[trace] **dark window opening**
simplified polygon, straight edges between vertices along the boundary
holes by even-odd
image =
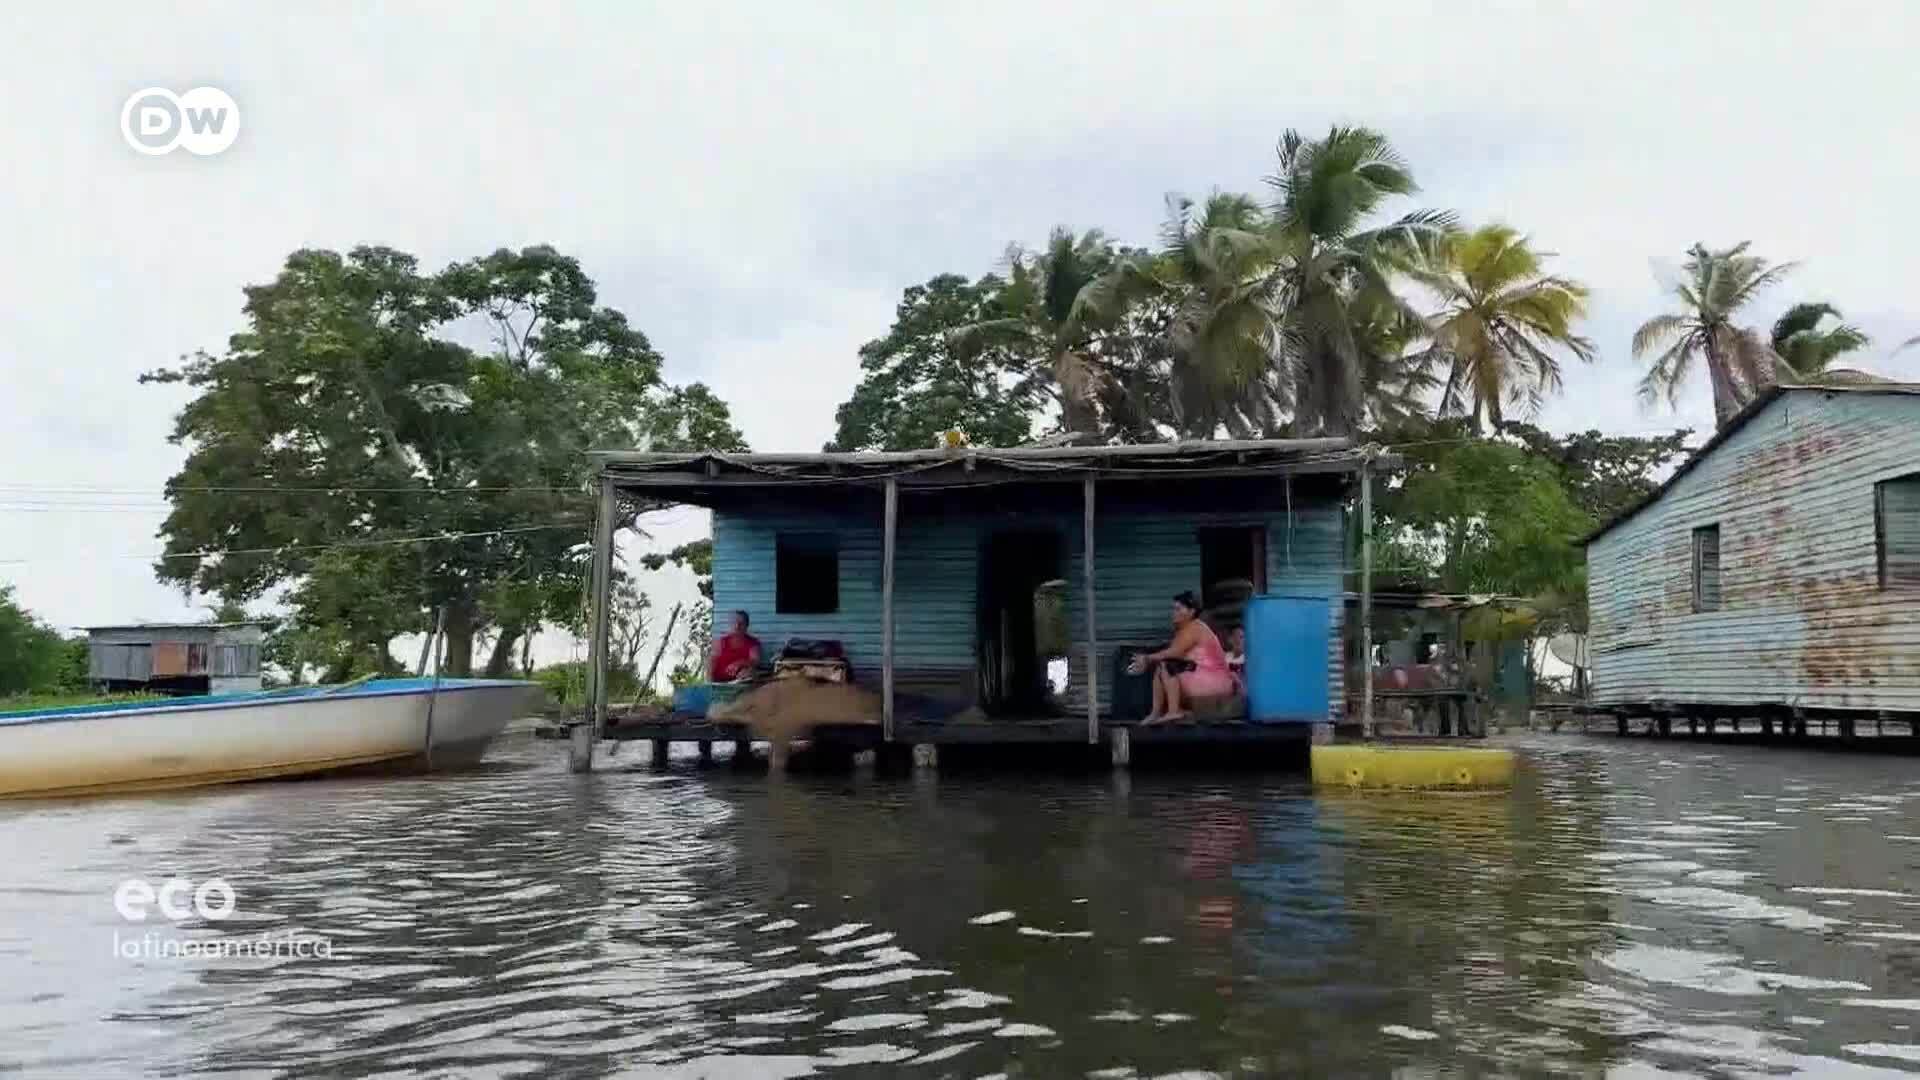
[[[1224,630],[1239,625],[1247,598],[1266,592],[1266,529],[1259,526],[1203,527],[1199,532],[1202,602],[1217,629]]]
[[[1716,524],[1694,529],[1692,533],[1693,607],[1694,612],[1706,612],[1720,609],[1722,602],[1720,527]]]
[[[1880,588],[1884,589],[1920,587],[1920,472],[1876,484],[1876,541]]]
[[[778,535],[776,542],[776,612],[783,614],[830,614],[839,611],[839,562],[837,541],[833,536],[821,534]]]

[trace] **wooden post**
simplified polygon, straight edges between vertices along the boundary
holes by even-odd
[[[1099,743],[1099,689],[1097,624],[1096,603],[1097,599],[1095,549],[1096,483],[1094,475],[1090,473],[1083,479],[1083,574],[1085,594],[1086,626],[1086,702],[1089,746]]]
[[[611,478],[602,476],[596,517],[593,554],[591,622],[588,673],[591,709],[589,720],[596,738],[605,730],[609,682],[607,678],[614,523],[616,512],[616,491]]]
[[[1372,543],[1373,525],[1370,462],[1363,458],[1360,470],[1361,495],[1361,597],[1363,731],[1363,738],[1370,739],[1374,736],[1374,678],[1372,622]]]
[[[895,725],[894,606],[898,493],[897,478],[888,476],[885,486],[882,601],[882,653],[883,741],[893,741]]]

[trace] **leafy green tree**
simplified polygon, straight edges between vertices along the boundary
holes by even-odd
[[[1441,308],[1430,316],[1431,355],[1447,372],[1438,405],[1439,414],[1463,413],[1476,421],[1500,425],[1508,407],[1519,407],[1529,414],[1536,412],[1548,394],[1562,387],[1559,352],[1590,363],[1594,355],[1592,343],[1573,328],[1585,314],[1588,289],[1576,281],[1545,273],[1543,256],[1516,229],[1496,224],[1442,238],[1434,247],[1433,257],[1409,265],[1408,276],[1440,298]]]
[[[544,246],[496,252],[423,275],[413,257],[388,248],[294,252],[275,281],[246,289],[245,326],[219,355],[199,353],[144,380],[185,386],[197,394],[177,417],[171,440],[188,448],[187,461],[165,489],[174,507],[160,530],[167,550],[155,569],[162,579],[240,604],[291,585],[293,654],[321,659],[324,671],[387,669],[395,664],[385,646],[397,634],[430,630],[436,611],[445,611],[449,673],[472,672],[474,640],[485,632],[495,643],[486,670],[504,673],[520,641],[580,594],[580,561],[570,557],[591,513],[583,451],[606,446],[742,449],[723,404],[702,386],[668,387],[660,377],[661,358],[619,312],[599,305],[595,287],[576,261]],[[478,328],[491,340],[485,348],[468,346]]]
[[[1635,357],[1653,356],[1639,387],[1642,400],[1651,403],[1663,398],[1675,403],[1696,363],[1704,363],[1712,389],[1717,423],[1723,425],[1765,385],[1774,380],[1778,359],[1767,341],[1751,328],[1736,325],[1734,320],[1758,294],[1790,273],[1795,264],[1772,264],[1762,257],[1747,254],[1748,242],[1716,252],[1699,243],[1688,249],[1682,277],[1670,289],[1681,310],[1659,315],[1644,322],[1633,337],[1632,346]]]
[[[1028,440],[1046,401],[1044,355],[1003,280],[990,275],[975,281],[944,273],[905,290],[888,333],[860,347],[862,378],[850,399],[836,410],[837,429],[829,451],[930,449],[941,432],[959,430],[981,445],[1012,445]]]
[[[1693,435],[1691,429],[1678,429],[1668,435],[1647,437],[1607,435],[1595,430],[1559,437],[1528,424],[1508,420],[1499,426],[1499,434],[1517,440],[1532,453],[1555,466],[1571,500],[1597,524],[1605,523],[1655,491],[1666,468],[1688,454],[1687,440]]]
[[[1394,552],[1428,568],[1434,586],[1444,591],[1520,595],[1571,594],[1583,588],[1584,558],[1576,543],[1596,522],[1571,499],[1555,465],[1517,445],[1488,438],[1408,448],[1405,482],[1382,496],[1381,517]]]
[[[648,553],[642,556],[641,561],[645,569],[657,571],[669,563],[688,569],[695,574],[697,586],[702,596],[711,601],[713,594],[713,541],[709,537],[679,545],[667,552]]]
[[[1771,348],[1794,374],[1804,380],[1818,380],[1842,355],[1865,348],[1872,341],[1864,332],[1844,321],[1840,311],[1830,303],[1796,303],[1774,323],[1770,336]],[[1821,324],[1830,317],[1838,324],[1823,328]]]
[[[14,598],[12,586],[0,585],[0,696],[49,691],[61,688],[62,676],[67,670],[69,649],[58,633],[19,605]]]

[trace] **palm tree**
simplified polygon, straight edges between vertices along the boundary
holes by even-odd
[[[1279,140],[1279,170],[1267,180],[1277,198],[1270,210],[1269,242],[1274,262],[1268,300],[1280,328],[1278,347],[1297,430],[1345,434],[1361,423],[1367,410],[1365,371],[1369,362],[1354,331],[1362,313],[1396,312],[1407,318],[1419,317],[1393,290],[1389,278],[1394,269],[1423,259],[1456,228],[1454,214],[1439,211],[1417,210],[1383,226],[1368,227],[1369,219],[1386,200],[1418,191],[1410,171],[1383,135],[1370,129],[1333,127],[1323,139],[1309,141],[1290,129]]]
[[[1452,214],[1420,210],[1381,227],[1368,227],[1370,217],[1385,200],[1417,190],[1410,173],[1383,136],[1364,128],[1334,128],[1317,141],[1287,130],[1278,145],[1279,169],[1268,181],[1276,200],[1266,208],[1246,195],[1218,192],[1197,207],[1191,199],[1171,198],[1161,251],[1150,257],[1123,260],[1082,292],[1079,310],[1109,321],[1144,304],[1169,309],[1175,427],[1186,434],[1209,435],[1222,426],[1231,434],[1354,430],[1371,412],[1394,416],[1407,395],[1425,389],[1424,373],[1406,368],[1405,345],[1416,338],[1420,316],[1395,294],[1388,279],[1396,267],[1420,255],[1454,228]],[[1375,408],[1373,393],[1388,395]]]
[[[1127,316],[1153,311],[1166,337],[1169,423],[1180,435],[1205,438],[1224,428],[1237,438],[1279,430],[1285,393],[1275,378],[1275,344],[1278,332],[1264,288],[1271,268],[1266,215],[1254,199],[1243,194],[1216,192],[1197,208],[1192,199],[1170,195],[1159,251],[1124,259],[1082,291],[1076,309],[1081,318],[1110,325]]]
[[[1696,361],[1704,360],[1713,390],[1717,424],[1724,424],[1763,386],[1774,380],[1777,359],[1768,343],[1752,329],[1736,326],[1732,320],[1758,293],[1782,279],[1796,264],[1771,265],[1766,259],[1746,253],[1748,242],[1722,251],[1711,251],[1699,243],[1690,248],[1683,268],[1687,279],[1675,283],[1671,290],[1684,310],[1655,316],[1643,324],[1633,336],[1632,349],[1636,358],[1658,351],[1640,385],[1640,396],[1649,404],[1664,396],[1674,404]]]
[[[1832,367],[1834,361],[1846,353],[1860,349],[1870,344],[1870,338],[1858,328],[1844,323],[1842,314],[1831,304],[1819,302],[1795,304],[1774,323],[1770,339],[1771,348],[1794,374],[1804,381],[1815,381]],[[1839,325],[1823,330],[1819,324],[1830,315]]]
[[[999,300],[1013,314],[963,327],[951,332],[955,345],[980,349],[998,347],[1034,352],[1047,358],[1040,374],[1053,382],[1066,430],[1087,435],[1100,431],[1099,401],[1111,380],[1091,349],[1095,323],[1075,313],[1075,300],[1086,285],[1112,266],[1115,256],[1111,245],[1098,229],[1079,234],[1067,226],[1055,226],[1043,251],[1034,254],[1016,246],[1008,250],[1009,276]]]
[[[1536,411],[1547,393],[1563,385],[1558,353],[1563,351],[1586,363],[1593,361],[1593,343],[1573,331],[1573,324],[1585,315],[1588,289],[1577,281],[1544,273],[1544,260],[1514,228],[1495,224],[1441,240],[1432,259],[1408,267],[1409,276],[1438,296],[1443,307],[1430,317],[1433,359],[1447,370],[1437,412],[1469,415],[1477,428],[1483,420],[1498,426],[1507,406],[1522,406],[1530,413]]]

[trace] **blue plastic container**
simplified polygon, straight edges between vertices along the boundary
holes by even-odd
[[[1329,599],[1256,595],[1245,608],[1246,664],[1249,721],[1256,723],[1310,723],[1329,721],[1329,660],[1330,604]]]
[[[675,712],[692,716],[703,717],[707,715],[712,700],[712,687],[708,684],[702,683],[683,686],[675,689],[673,696],[673,708]]]

